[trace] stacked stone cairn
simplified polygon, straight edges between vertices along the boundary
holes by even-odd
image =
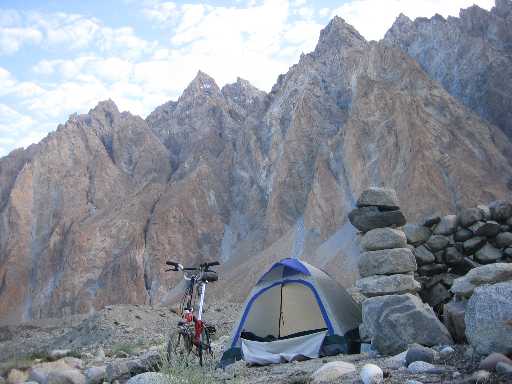
[[[350,212],[349,220],[362,234],[360,242],[362,252],[358,265],[361,278],[356,283],[356,287],[366,298],[362,303],[362,322],[360,333],[362,339],[371,341],[372,348],[383,354],[392,354],[402,352],[411,344],[416,343],[428,346],[449,344],[453,342],[448,330],[439,320],[430,306],[424,303],[417,295],[422,285],[414,278],[418,267],[412,248],[407,243],[407,236],[401,228],[406,224],[406,219],[400,209],[396,191],[389,189],[372,187],[362,193],[357,202],[357,208]]]
[[[414,273],[417,269],[416,261],[412,251],[407,246],[407,239],[405,233],[396,227],[401,227],[407,222],[399,208],[397,195],[394,190],[379,188],[372,188],[363,192],[357,202],[357,208],[348,215],[352,224],[363,233],[360,243],[363,251],[358,265],[361,278],[357,281],[356,286],[367,297],[386,295],[391,294],[414,293],[420,290],[421,286],[419,282],[415,280]]]

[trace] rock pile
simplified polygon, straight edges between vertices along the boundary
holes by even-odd
[[[405,350],[409,344],[414,343],[431,346],[441,344],[451,344],[452,340],[446,327],[439,321],[431,308],[414,295],[421,287],[414,274],[417,270],[417,261],[412,251],[407,245],[407,237],[403,230],[399,228],[406,224],[405,218],[400,210],[397,196],[394,190],[374,187],[363,192],[357,202],[357,208],[349,214],[349,219],[353,225],[363,233],[360,244],[363,250],[358,266],[361,278],[356,282],[356,286],[366,298],[362,304],[363,323],[360,330],[362,339],[371,340],[372,347],[384,354],[398,353]]]
[[[460,293],[467,296],[468,292],[451,289],[456,278],[466,275],[470,270],[487,264],[498,263],[510,263],[512,259],[512,204],[504,201],[496,201],[488,206],[480,205],[476,207],[461,209],[457,215],[434,216],[426,220],[421,224],[408,224],[404,226],[404,231],[407,238],[408,245],[413,251],[418,267],[416,279],[421,282],[422,286],[420,293],[421,298],[435,308],[437,312],[441,312],[443,304],[448,303],[454,294]],[[494,275],[494,267],[490,267],[486,273]]]
[[[356,283],[356,287],[360,289],[362,294],[369,297],[392,294],[415,293],[422,287],[414,278],[414,273],[417,269],[415,258],[411,250],[407,248],[407,241],[405,233],[400,229],[395,229],[406,224],[405,218],[400,210],[395,190],[380,188],[372,188],[363,192],[357,202],[357,209],[350,212],[349,217],[352,224],[362,232],[361,245],[363,252],[358,266],[361,278]]]

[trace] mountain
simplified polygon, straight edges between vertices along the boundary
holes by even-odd
[[[392,45],[397,46],[414,58],[431,77],[439,82],[454,96],[466,106],[484,119],[498,126],[511,138],[512,134],[512,0],[496,0],[495,6],[490,12],[475,6],[461,10],[459,18],[451,17],[445,19],[439,15],[430,18],[419,18],[413,21],[401,14],[385,36],[385,41]]]
[[[446,212],[510,194],[512,167],[505,154],[511,143],[502,131],[482,120],[453,97],[404,52],[386,42],[368,42],[352,27],[336,16],[321,33],[317,47],[279,78],[269,94],[259,91],[242,78],[220,89],[212,78],[200,71],[178,100],[165,103],[144,119],[119,111],[112,101],[101,102],[86,115],[75,115],[39,144],[14,152],[0,161],[0,323],[92,311],[111,303],[165,303],[179,291],[171,288],[181,277],[164,272],[164,261],[171,259],[188,264],[215,259],[222,259],[221,280],[213,286],[212,297],[223,301],[242,300],[265,266],[277,259],[289,256],[302,257],[325,269],[348,287],[356,278],[358,251],[356,234],[346,218],[360,192],[370,185],[383,185],[397,189],[406,218],[413,221],[436,211]]]

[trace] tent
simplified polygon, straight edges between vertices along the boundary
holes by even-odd
[[[219,366],[224,367],[241,358],[250,363],[261,365],[333,355],[341,353],[359,353],[359,338],[358,327],[361,322],[361,310],[347,291],[325,272],[303,261],[293,258],[286,258],[274,264],[259,280],[246,300],[243,311],[232,333],[230,348],[224,352]]]

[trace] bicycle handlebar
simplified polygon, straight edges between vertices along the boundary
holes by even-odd
[[[201,270],[205,271],[209,271],[210,266],[211,267],[220,265],[219,261],[208,262],[201,264],[197,267],[185,267],[182,265],[176,262],[170,261],[166,261],[166,264],[174,268],[167,269],[166,272],[171,271],[199,271]]]

